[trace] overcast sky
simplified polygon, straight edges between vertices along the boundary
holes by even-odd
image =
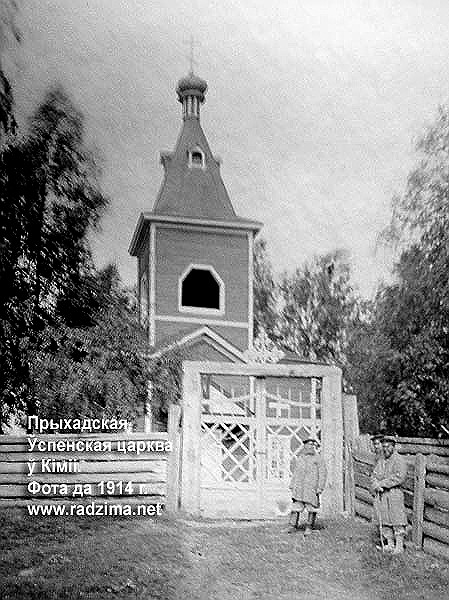
[[[407,173],[416,159],[412,144],[449,96],[449,2],[445,0],[284,0],[280,2],[260,0],[23,0],[21,28],[24,40],[16,65],[16,97],[22,114],[29,112],[52,83],[61,81],[86,116],[89,136],[104,156],[104,189],[111,199],[111,208],[103,223],[103,230],[94,247],[98,265],[115,260],[126,283],[134,283],[136,266],[127,249],[140,212],[151,209],[162,179],[159,151],[173,149],[181,124],[181,107],[175,96],[176,81],[188,71],[188,40],[192,34],[201,45],[196,50],[196,72],[208,81],[209,88],[201,122],[214,154],[223,157],[222,175],[237,214],[265,222],[264,233],[276,271],[291,269],[315,255],[341,246],[352,252],[355,281],[364,295],[371,296],[379,280],[388,276],[389,260],[386,252],[375,252],[377,234],[389,221],[391,196],[402,189]]]

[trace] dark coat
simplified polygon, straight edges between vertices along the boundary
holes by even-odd
[[[308,503],[315,507],[319,507],[319,501],[318,494],[322,492],[326,484],[327,474],[327,470],[324,462],[319,454],[307,454],[303,453],[298,456],[290,486],[292,493],[292,497],[297,501]]]

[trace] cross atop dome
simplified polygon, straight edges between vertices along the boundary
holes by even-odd
[[[190,65],[190,69],[189,73],[193,75],[194,69],[194,65],[196,62],[194,59],[194,52],[195,46],[199,46],[201,44],[195,40],[192,34],[189,41],[184,43],[188,43],[190,47],[190,53],[189,57]]]

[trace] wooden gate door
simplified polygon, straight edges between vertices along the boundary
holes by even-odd
[[[260,405],[258,427],[263,460],[260,474],[261,486],[261,515],[268,517],[282,516],[290,513],[291,496],[289,486],[296,459],[303,446],[303,441],[310,437],[321,438],[321,404],[322,382],[320,378],[292,377],[267,377],[259,380]]]
[[[224,516],[251,518],[280,516],[288,513],[290,501],[289,483],[295,459],[302,447],[304,439],[312,435],[319,437],[321,430],[321,379],[301,377],[256,377],[248,375],[203,374],[201,387],[200,490],[200,511],[205,516],[217,517]]]
[[[256,447],[257,427],[257,405],[254,384],[254,378],[246,375],[229,375],[203,374],[201,389],[202,401],[201,405],[200,474],[200,511],[205,516],[247,516],[254,517],[259,511],[259,498],[257,486],[258,471]]]

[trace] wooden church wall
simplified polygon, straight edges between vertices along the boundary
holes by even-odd
[[[145,323],[148,322],[149,316],[149,284],[150,286],[149,277],[149,248],[147,244],[144,248],[138,260],[138,267],[137,280],[140,317],[141,323]]]
[[[240,322],[248,322],[248,240],[246,234],[212,233],[191,230],[162,228],[157,227],[156,235],[156,315],[168,315],[180,317],[201,317],[201,314],[186,313],[178,311],[178,282],[181,275],[190,264],[211,265],[217,272],[225,284],[225,314],[213,319]]]
[[[242,351],[248,349],[248,328],[218,326],[209,320],[208,326],[223,337],[232,344]],[[156,321],[156,337],[155,341],[156,345],[161,341],[169,337],[171,338],[176,335],[179,336],[190,333],[194,325],[190,323],[183,323],[160,321]],[[201,325],[197,325],[197,327],[201,327]]]
[[[190,361],[209,361],[226,362],[231,362],[229,358],[225,357],[222,353],[215,349],[205,342],[200,340],[196,343],[192,345],[185,349],[186,358]]]
[[[248,347],[248,328],[241,328],[221,327],[211,323],[210,327],[220,335],[230,342],[240,350],[246,350]]]

